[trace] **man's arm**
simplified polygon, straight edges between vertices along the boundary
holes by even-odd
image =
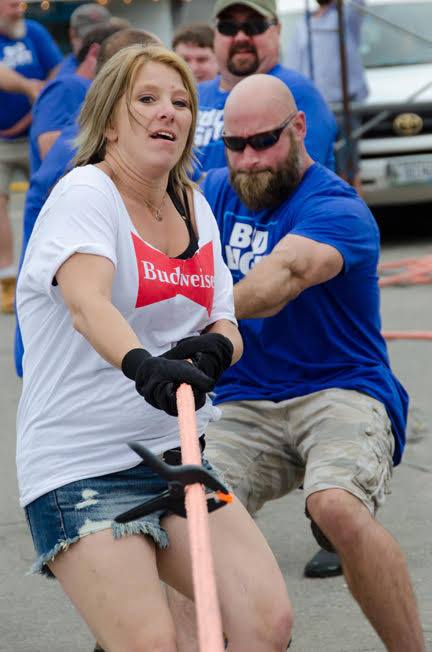
[[[290,301],[296,298],[301,292],[309,287],[325,282],[336,276],[343,268],[343,258],[337,249],[329,245],[318,242],[302,236],[292,235],[286,235],[276,246],[271,253],[262,260],[238,283],[234,287],[235,314],[238,319],[271,317],[275,315]]]
[[[0,89],[6,92],[15,93],[26,95],[31,103],[33,103],[44,85],[43,81],[35,79],[29,79],[12,69],[3,64],[0,64]]]
[[[51,149],[57,140],[61,133],[61,131],[59,130],[52,131],[46,132],[40,135],[37,140],[39,153],[41,160],[44,160]]]

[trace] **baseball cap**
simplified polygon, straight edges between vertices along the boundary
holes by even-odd
[[[213,18],[215,18],[223,11],[234,5],[242,5],[250,8],[267,18],[273,17],[277,16],[276,0],[217,0],[214,6],[213,13]]]
[[[79,36],[83,37],[92,29],[96,26],[109,22],[111,18],[111,14],[108,9],[107,9],[101,5],[93,3],[89,3],[78,6],[72,13],[70,17],[70,26],[75,29]]]

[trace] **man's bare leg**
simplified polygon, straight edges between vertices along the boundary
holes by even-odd
[[[316,492],[308,497],[307,506],[312,518],[336,548],[341,558],[345,576],[351,592],[389,652],[425,652],[425,643],[415,598],[405,558],[398,544],[384,528],[374,520],[366,507],[356,498],[344,490],[335,489]]]

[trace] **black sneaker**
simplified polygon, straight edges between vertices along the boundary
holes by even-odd
[[[310,561],[306,565],[304,569],[304,576],[311,578],[322,578],[338,576],[343,574],[342,566],[337,553],[327,551],[321,548]]]

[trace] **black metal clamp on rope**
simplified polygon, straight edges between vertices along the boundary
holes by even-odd
[[[185,486],[198,483],[207,489],[212,490],[216,495],[207,499],[208,512],[211,512],[225,505],[232,500],[232,496],[226,487],[210,472],[201,466],[197,465],[181,465],[177,460],[167,463],[163,461],[138,442],[131,442],[128,446],[142,458],[146,465],[168,482],[168,489],[153,498],[146,500],[141,504],[117,516],[114,520],[118,523],[126,523],[159,510],[169,511],[186,518],[185,503]],[[177,453],[178,449],[165,453],[164,459],[168,453]]]

